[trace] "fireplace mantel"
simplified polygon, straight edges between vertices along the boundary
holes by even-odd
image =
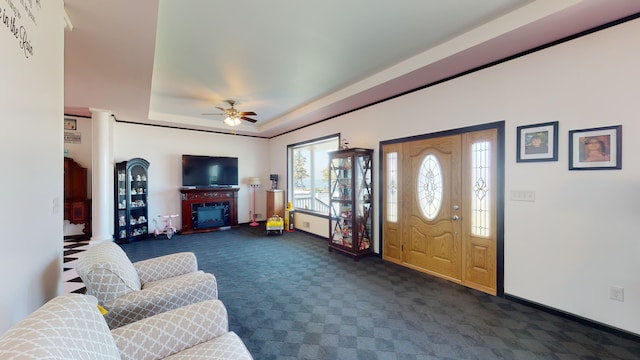
[[[180,188],[182,203],[182,226],[181,233],[185,234],[214,231],[230,228],[234,228],[238,227],[237,205],[237,196],[239,188],[204,187],[206,188]],[[203,228],[198,226],[197,208],[202,207],[223,207],[228,205],[228,216],[226,220],[228,224],[219,225]]]

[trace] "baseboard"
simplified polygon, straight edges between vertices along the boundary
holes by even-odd
[[[547,306],[516,296],[505,293],[504,298],[554,315],[567,319],[578,322],[584,325],[594,328],[640,343],[640,335],[621,329],[615,327],[573,314]]]

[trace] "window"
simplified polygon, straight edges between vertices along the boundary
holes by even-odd
[[[299,210],[305,210],[327,215],[329,214],[329,163],[328,152],[338,150],[340,141],[338,134],[302,143],[288,146],[288,188],[289,194],[294,194],[290,198],[294,209]]]
[[[471,190],[473,195],[471,209],[472,214],[471,225],[471,230],[474,235],[481,236],[490,236],[491,206],[490,196],[486,196],[491,189],[489,189],[491,169],[490,156],[491,155],[490,142],[479,142],[472,144],[472,149],[471,173],[472,177],[471,182],[472,189]]]
[[[434,220],[437,216],[440,210],[442,203],[443,195],[442,172],[440,164],[436,157],[430,153],[423,160],[419,170],[417,183],[418,187],[417,191],[420,208],[424,216],[429,220]]]
[[[387,161],[387,198],[386,202],[387,210],[387,221],[389,222],[398,223],[398,152],[389,152],[386,157]]]

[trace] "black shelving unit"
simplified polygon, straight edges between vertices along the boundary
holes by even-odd
[[[116,242],[121,243],[126,243],[144,239],[149,236],[148,211],[148,172],[149,162],[141,158],[135,158],[130,160],[117,163],[115,166],[115,228],[114,237]]]
[[[373,198],[372,177],[372,162],[373,150],[369,149],[356,148],[336,151],[329,153],[330,183],[330,196],[329,200],[330,212],[329,252],[335,250],[352,256],[356,259],[362,256],[373,254],[372,216],[373,212],[372,203]]]

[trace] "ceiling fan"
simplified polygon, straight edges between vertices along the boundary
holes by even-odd
[[[201,115],[225,115],[226,117],[224,120],[225,124],[231,126],[235,126],[240,125],[241,121],[239,120],[249,121],[247,122],[256,123],[257,120],[247,117],[247,115],[251,116],[258,115],[254,112],[250,111],[246,112],[242,111],[238,111],[234,106],[237,102],[234,100],[225,100],[231,107],[226,109],[219,107],[215,107],[223,112],[221,113],[206,113]]]

